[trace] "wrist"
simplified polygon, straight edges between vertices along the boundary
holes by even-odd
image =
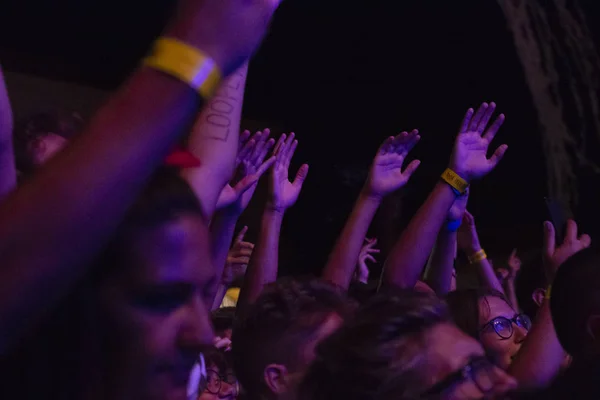
[[[278,205],[277,205],[271,202],[267,202],[267,204],[265,208],[265,213],[275,215],[283,215],[287,209],[282,206]]]
[[[364,201],[371,202],[379,204],[383,199],[384,195],[376,193],[371,190],[367,187],[366,187],[361,190],[361,191],[359,195],[359,198]]]
[[[459,172],[455,171],[452,167],[448,167],[440,176],[441,180],[451,187],[456,196],[460,196],[466,193],[468,189],[469,185],[469,181],[464,178]]]

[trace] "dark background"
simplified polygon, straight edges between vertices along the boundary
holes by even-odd
[[[312,168],[297,206],[290,211],[283,231],[284,267],[285,272],[311,272],[319,269],[351,208],[372,157],[382,139],[401,130],[419,128],[423,138],[412,155],[424,161],[403,194],[392,198],[377,218],[372,232],[384,238],[384,248],[418,207],[445,166],[458,125],[466,108],[494,99],[508,119],[495,144],[508,143],[510,148],[500,167],[482,182],[474,183],[469,209],[476,215],[484,247],[496,254],[506,254],[514,247],[529,249],[539,245],[544,214],[545,168],[537,117],[505,19],[496,1],[467,0],[453,1],[414,0],[394,1],[286,0],[276,14],[270,34],[251,63],[243,116],[297,132],[300,143],[295,162],[308,162]],[[0,60],[6,69],[112,90],[124,79],[147,50],[167,18],[173,1],[55,1],[3,0],[0,15]],[[595,234],[600,217],[594,213],[599,200],[598,177],[582,169],[581,202],[575,213],[587,231]],[[598,29],[599,1],[583,1],[591,29]],[[256,234],[260,204],[255,201],[245,219]],[[400,219],[393,218],[394,209],[402,200]]]

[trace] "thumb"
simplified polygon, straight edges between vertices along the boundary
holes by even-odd
[[[256,174],[252,174],[245,177],[235,185],[233,189],[236,193],[236,195],[240,196],[255,185],[260,177]]]
[[[243,241],[244,237],[248,230],[248,226],[244,226],[238,234],[235,239],[235,242],[239,243]]]
[[[309,166],[307,164],[303,164],[298,171],[294,180],[293,185],[301,188],[305,180],[309,170]]]
[[[403,173],[407,180],[410,179],[411,176],[416,170],[419,166],[420,165],[420,161],[418,160],[413,160],[405,169]]]
[[[551,258],[555,251],[556,242],[555,244],[556,237],[555,234],[555,229],[553,225],[550,221],[544,221],[544,229],[543,246],[544,256],[547,258]]]
[[[492,168],[496,167],[496,165],[500,162],[508,148],[508,146],[504,144],[498,147],[491,157],[490,156],[489,162],[492,166]]]

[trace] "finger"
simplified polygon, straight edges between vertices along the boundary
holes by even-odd
[[[584,234],[579,237],[579,241],[583,249],[590,247],[591,243],[591,238],[589,235],[585,234]]]
[[[378,150],[378,153],[383,154],[390,152],[391,148],[394,138],[393,136],[390,136],[382,143]]]
[[[237,244],[237,248],[242,249],[246,249],[253,250],[255,246],[254,244],[249,242],[242,241],[238,243]]]
[[[469,132],[476,132],[476,131],[478,127],[479,123],[483,117],[488,107],[488,104],[484,102],[480,106],[475,114],[472,119],[468,129]]]
[[[469,108],[466,113],[459,129],[459,134],[462,133],[466,133],[471,122],[474,112],[473,108]]]
[[[556,244],[555,230],[553,224],[549,221],[545,221],[544,224],[543,248],[544,255],[547,259],[551,259],[554,254],[555,250]]]
[[[278,156],[281,152],[282,147],[285,142],[286,138],[286,134],[282,134],[277,141],[277,142],[273,151],[273,155]]]
[[[301,188],[307,176],[309,170],[309,166],[307,164],[303,164],[298,171],[294,180],[293,185],[296,187]]]
[[[374,263],[378,262],[377,261],[374,257],[370,255],[366,255],[365,258],[366,261],[370,261]]]
[[[489,144],[492,140],[493,140],[498,131],[503,124],[505,120],[505,116],[504,114],[500,114],[493,123],[483,136],[483,138],[487,140]]]
[[[419,131],[415,129],[411,133],[411,139],[407,145],[406,148],[406,153],[410,152],[416,145],[420,141],[421,137],[419,134]]]
[[[577,225],[575,221],[571,219],[569,219],[566,224],[566,226],[564,242],[568,243],[569,242],[573,242],[577,240],[577,229],[578,231]]]
[[[485,112],[480,120],[477,128],[477,132],[481,134],[484,132],[496,108],[496,104],[493,102],[491,102],[485,111]]]
[[[251,132],[249,130],[245,130],[240,134],[239,141],[239,147],[241,148],[247,141],[250,137],[251,136]]]
[[[255,162],[255,165],[263,163],[264,160],[271,149],[274,145],[275,143],[274,139],[271,138],[266,142],[257,158]]]
[[[262,133],[256,141],[256,145],[255,145],[250,158],[250,162],[252,165],[256,165],[260,163],[259,159],[267,143],[266,138],[266,134]],[[258,134],[254,136],[258,136]]]
[[[236,184],[233,189],[239,197],[240,196],[255,185],[257,183],[258,179],[259,176],[257,174],[253,174],[245,177]]]
[[[296,140],[294,140],[289,150],[285,160],[285,167],[288,168],[289,168],[291,161],[298,145],[298,141]]]
[[[394,139],[392,143],[392,147],[394,152],[397,151],[398,148],[402,148],[409,140],[409,133],[405,131],[404,131],[394,137]]]
[[[235,254],[233,254],[233,257],[249,257],[252,255],[253,249],[243,248],[239,248],[240,249],[236,249]]]
[[[496,167],[501,160],[505,154],[508,147],[508,146],[504,144],[500,146],[499,146],[489,159],[488,162],[491,166],[492,169]]]
[[[256,143],[254,139],[250,139],[250,140],[246,142],[240,151],[239,151],[237,159],[240,161],[243,161],[249,158],[256,144]]]
[[[267,160],[261,164],[261,165],[258,169],[258,170],[252,175],[256,177],[256,180],[259,180],[262,175],[276,162],[276,158],[277,157],[273,156]]]
[[[374,253],[372,254],[376,254],[380,253],[380,249],[375,249],[371,248],[366,250],[366,252],[369,254]]]
[[[241,243],[243,241],[244,237],[248,230],[248,226],[244,226],[240,231],[236,237],[234,241],[237,243]]]
[[[287,161],[291,159],[290,154],[291,151],[294,146],[295,139],[295,135],[292,131],[292,133],[290,133],[286,141],[283,151],[284,153],[282,157],[283,157],[283,162],[289,164],[289,162]]]
[[[413,160],[405,169],[402,173],[403,176],[408,180],[417,169],[418,168],[420,164],[420,160]]]
[[[241,266],[246,265],[248,264],[250,260],[250,256],[230,256],[232,257],[228,257],[227,262],[231,265],[237,265]]]

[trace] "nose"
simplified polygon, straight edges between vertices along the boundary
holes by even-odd
[[[195,357],[207,347],[212,345],[214,334],[207,307],[200,296],[194,296],[189,305],[187,305],[183,311],[183,315],[178,337],[178,343],[181,350]]]
[[[528,333],[528,331],[524,328],[514,323],[513,324],[514,334],[514,338],[516,343],[520,343],[524,341]]]

